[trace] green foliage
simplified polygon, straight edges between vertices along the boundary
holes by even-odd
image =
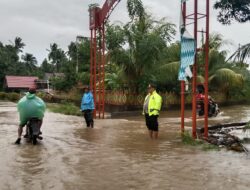
[[[8,100],[16,102],[17,101],[20,99],[20,94],[12,92],[13,93],[8,93],[7,98]]]
[[[25,45],[20,37],[16,37],[14,43],[8,44],[5,45],[0,42],[0,88],[2,88],[5,75],[15,75],[22,76],[26,75],[31,76],[43,76],[42,72],[37,65],[37,61],[35,57],[31,54],[30,53],[26,53],[22,54],[23,50],[22,50]],[[20,56],[23,59],[19,59]]]
[[[122,26],[113,24],[111,25],[108,24],[106,30],[106,34],[107,48],[110,50],[115,51],[115,49],[120,49],[125,43],[125,36],[124,31]]]
[[[129,16],[131,20],[134,20],[136,18],[143,19],[143,18],[145,15],[145,11],[141,0],[128,0],[127,3],[127,7]]]
[[[53,62],[52,63],[55,67],[55,72],[59,72],[61,71],[63,66],[67,60],[65,53],[61,48],[60,49],[56,43],[54,43],[50,45],[50,48],[48,56],[49,60]]]
[[[89,82],[90,77],[90,73],[88,72],[80,72],[82,73],[78,73],[77,76],[77,81],[79,81],[83,84],[89,84],[90,80]]]
[[[22,55],[22,59],[23,59],[26,70],[30,73],[36,69],[37,69],[37,61],[35,57],[31,54],[29,53],[24,54],[26,55]]]
[[[209,143],[205,143],[203,144],[202,145],[202,150],[207,151],[214,150],[218,151],[221,149],[217,146]]]
[[[232,60],[241,64],[239,65],[242,67],[246,66],[245,67],[249,65],[243,63],[247,62],[246,61],[250,56],[250,43],[246,44],[240,47],[230,56],[229,60]]]
[[[178,90],[174,88],[178,87],[180,82],[177,80],[178,78],[179,67],[180,63],[178,62],[172,62],[170,63],[166,63],[158,66],[155,72],[156,79],[158,82],[159,86],[161,86],[165,88],[166,90],[170,91],[174,92],[172,91],[178,92]]]
[[[248,0],[217,0],[214,6],[215,9],[219,9],[219,14],[217,17],[219,22],[220,22],[223,24],[231,24],[232,21],[235,20],[238,22],[243,23],[249,21],[250,21],[250,1]]]
[[[105,72],[105,85],[107,90],[118,90],[127,89],[128,87],[126,81],[126,75],[123,69],[123,68],[116,64],[110,62],[106,67]]]
[[[52,86],[54,86],[56,90],[65,91],[66,91],[72,88],[72,86],[76,85],[76,78],[75,73],[66,73],[66,76],[64,77],[55,77],[51,79]]]
[[[201,147],[201,149],[205,151],[212,150],[217,150],[218,152],[219,148],[219,147],[215,145],[211,144],[208,143],[202,140],[197,139],[193,139],[193,138],[190,134],[189,132],[184,132],[184,134],[182,134],[182,140],[183,144],[188,145]]]
[[[0,92],[0,100],[5,100],[6,99],[6,95],[8,95],[4,92]]]
[[[55,89],[60,90],[64,90],[64,87],[67,86],[67,81],[64,80],[66,79],[59,77],[55,77],[51,79],[51,83],[53,87],[54,85]]]
[[[63,90],[67,90],[72,88],[77,82],[79,80],[85,83],[89,82],[90,48],[90,43],[88,38],[84,38],[79,44],[72,42],[69,46],[68,57],[66,56],[66,52],[60,48],[58,46],[56,43],[51,43],[48,55],[48,61],[46,58],[39,67],[36,59],[33,55],[29,53],[25,53],[21,54],[22,50],[25,45],[20,37],[15,37],[15,43],[5,45],[0,42],[0,90],[3,86],[3,83],[5,75],[30,76],[37,76],[42,79],[45,73],[51,73],[60,72],[64,73],[65,78],[55,78],[51,80],[52,84],[54,84],[56,89]],[[76,74],[76,64],[78,60],[79,66],[79,73],[81,74]],[[81,73],[89,73],[83,77]],[[21,59],[18,58],[21,57]]]
[[[11,101],[16,102],[20,99],[20,94],[12,92],[13,93],[10,93],[0,92],[0,100],[7,100]]]
[[[167,22],[165,18],[158,21],[153,20],[152,16],[147,14],[145,11],[141,1],[137,0],[132,0],[127,2],[127,6],[129,14],[131,21],[124,25],[107,25],[107,47],[109,51],[110,57],[111,62],[116,64],[118,66],[123,70],[123,75],[118,75],[123,77],[121,81],[127,84],[126,86],[128,86],[130,91],[139,92],[144,91],[148,81],[155,81],[156,76],[153,72],[162,57],[162,53],[163,51],[171,41],[176,32],[174,24]],[[119,78],[118,76],[114,76],[111,72],[106,81],[111,85],[109,78],[113,77],[115,80]],[[116,88],[122,85],[115,85],[113,82],[112,85]]]
[[[70,103],[64,102],[66,103],[56,104],[47,104],[49,110],[53,112],[60,113],[67,115],[75,115],[80,116],[83,114],[80,112],[80,108],[76,106],[72,103]]]
[[[249,120],[245,126],[244,126],[243,130],[245,130],[250,129],[250,122]]]
[[[187,145],[198,146],[196,145],[201,145],[202,143],[202,141],[193,139],[193,138],[190,134],[189,132],[185,132],[181,135],[183,144]]]
[[[235,73],[234,71],[226,68],[222,68],[218,70],[211,76],[210,75],[209,82],[212,84],[217,87],[220,87],[221,90],[227,90],[234,88],[242,88],[243,86],[244,80],[242,75],[240,74]]]
[[[180,61],[180,55],[181,47],[180,42],[177,41],[177,42],[171,44],[163,50],[161,55],[160,60],[164,61],[163,62],[163,63],[167,63],[176,62]]]

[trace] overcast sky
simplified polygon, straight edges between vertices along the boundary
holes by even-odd
[[[40,64],[47,55],[46,49],[49,49],[50,44],[54,42],[58,44],[62,49],[66,50],[71,41],[75,41],[77,35],[87,36],[91,35],[88,28],[89,24],[88,5],[92,3],[97,3],[101,5],[106,1],[104,0],[0,0],[0,22],[1,26],[0,31],[0,41],[6,44],[13,42],[15,37],[17,36],[21,37],[26,45],[24,52],[32,53],[38,60]],[[234,43],[234,47],[227,47],[231,52],[240,44],[245,44],[250,42],[250,23],[240,24],[234,23],[230,26],[223,26],[216,21],[216,13],[211,7],[210,32],[217,32],[223,34],[224,38]],[[142,0],[145,7],[155,18],[167,17],[169,21],[177,25],[178,30],[179,18],[179,0]],[[110,18],[110,22],[120,21],[124,23],[128,22],[128,17],[126,7],[126,0],[122,0],[113,12]],[[211,6],[215,1],[216,0],[211,0]],[[198,1],[202,3],[206,1]]]

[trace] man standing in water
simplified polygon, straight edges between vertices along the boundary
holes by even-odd
[[[81,103],[81,111],[83,112],[85,120],[87,127],[89,127],[93,128],[94,126],[93,116],[94,104],[93,94],[91,92],[89,88],[89,86],[85,86],[84,88],[84,92]]]
[[[143,113],[145,116],[146,125],[148,129],[149,133],[149,137],[152,139],[157,139],[158,137],[158,118],[162,103],[162,99],[160,95],[156,92],[156,86],[153,84],[149,84],[148,87],[148,94],[145,98],[143,106]]]

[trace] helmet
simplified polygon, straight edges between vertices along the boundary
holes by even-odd
[[[36,88],[32,87],[30,87],[28,91],[30,94],[35,94],[36,92]]]
[[[90,89],[88,85],[86,85],[82,88],[85,90],[85,89],[89,90]]]

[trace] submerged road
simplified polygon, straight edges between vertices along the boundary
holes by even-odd
[[[69,190],[166,190],[177,190],[181,189],[190,190],[232,190],[248,190],[250,181],[250,158],[246,154],[223,150],[219,151],[203,151],[197,148],[182,145],[179,135],[179,111],[165,112],[160,115],[160,138],[156,141],[149,140],[143,117],[132,117],[120,119],[113,119],[95,120],[95,129],[85,128],[83,117],[69,116],[54,113],[46,112],[42,129],[44,140],[36,146],[30,144],[22,140],[21,145],[14,145],[17,135],[18,116],[16,108],[16,104],[8,102],[0,102],[0,190],[38,190],[42,189]],[[224,109],[221,116],[211,119],[211,123],[235,121],[250,121],[250,106],[233,106]],[[191,119],[186,119],[186,125],[191,127]]]

